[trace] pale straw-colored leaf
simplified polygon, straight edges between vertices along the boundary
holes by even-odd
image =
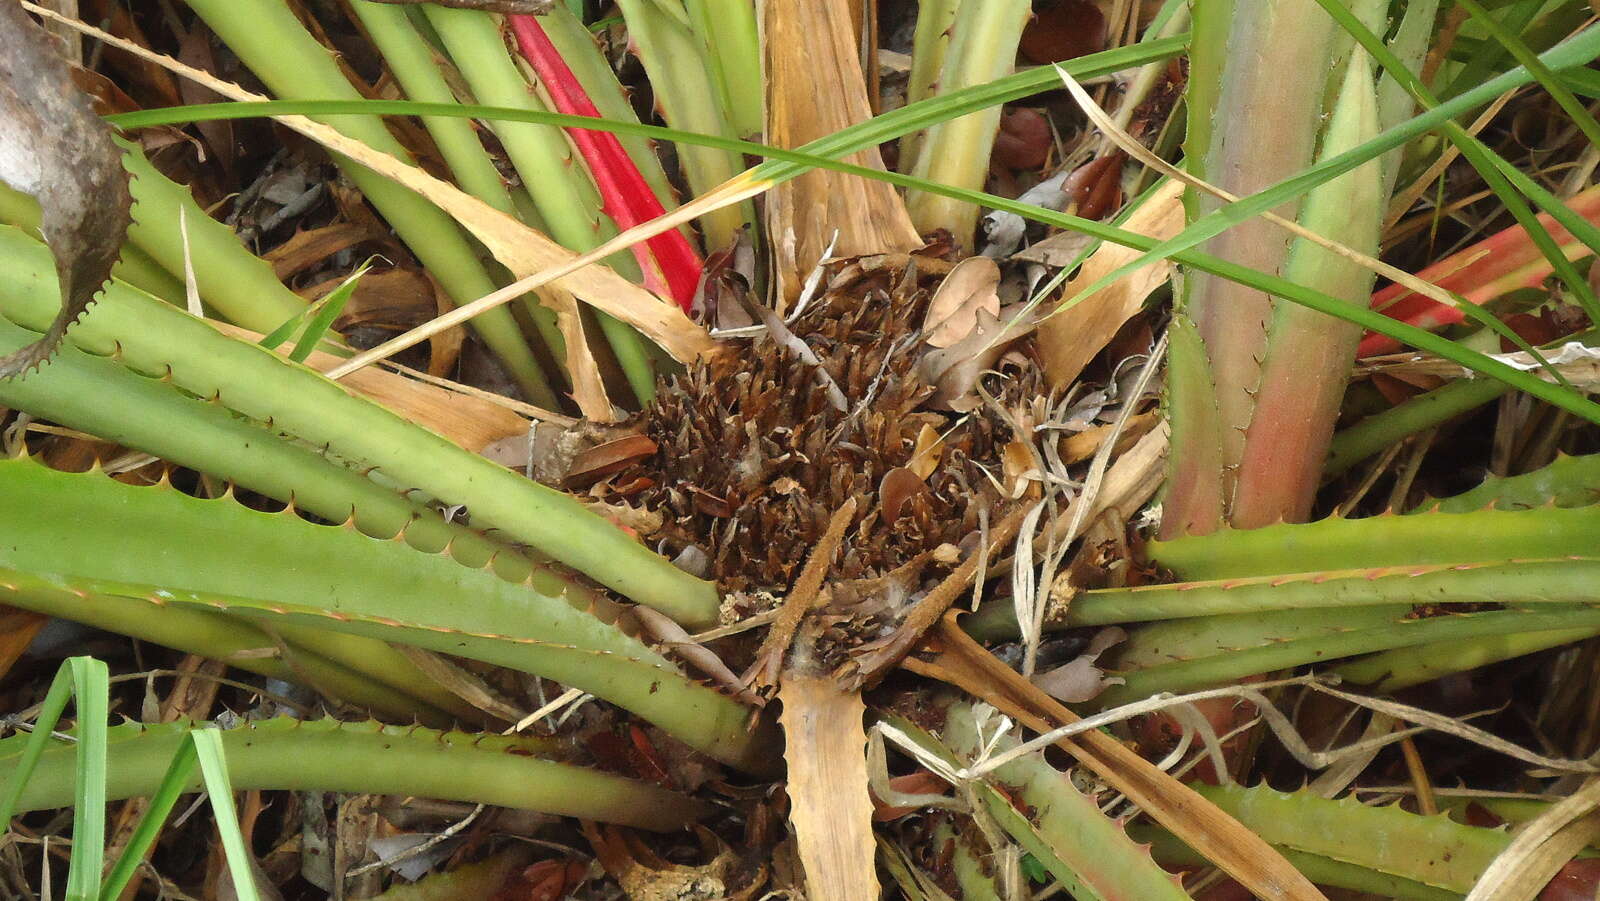
[[[776,146],[793,149],[872,117],[851,18],[850,5],[846,0],[765,0],[761,6],[768,97],[767,141]],[[803,278],[826,254],[830,243],[839,257],[917,249],[922,243],[900,197],[891,185],[819,168],[776,187],[767,200],[766,221],[774,252],[774,266],[780,303],[788,305],[799,295]],[[880,153],[873,147],[846,158],[849,162],[883,170]]]
[[[1600,805],[1600,778],[1590,778],[1577,791],[1556,803],[1520,827],[1513,840],[1493,861],[1480,877],[1467,897],[1467,901],[1532,901],[1568,860],[1600,836],[1600,815],[1595,812]]]
[[[1070,384],[1094,356],[1100,352],[1128,319],[1140,310],[1147,295],[1171,277],[1172,263],[1164,260],[1144,267],[1067,308],[1046,317],[1040,324],[1038,341],[1045,370],[1053,386]],[[1132,212],[1122,227],[1161,241],[1176,235],[1184,224],[1183,185],[1170,180]],[[1076,297],[1082,289],[1137,258],[1141,252],[1119,244],[1104,243],[1093,252],[1062,292],[1064,297]]]
[[[881,896],[876,873],[864,725],[865,705],[858,692],[841,692],[831,674],[808,675],[785,672],[779,687],[784,709],[780,718],[785,734],[785,759],[788,766],[787,791],[791,802],[790,820],[806,875],[807,897],[811,901],[858,901]]]

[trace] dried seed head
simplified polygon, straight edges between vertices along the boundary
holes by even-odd
[[[828,373],[825,380],[791,348],[765,337],[746,340],[738,352],[695,367],[663,387],[653,408],[642,415],[638,430],[660,445],[657,455],[617,475],[619,482],[645,475],[652,483],[635,500],[666,515],[662,535],[669,555],[691,545],[703,548],[710,561],[710,574],[727,592],[786,591],[835,510],[854,497],[860,509],[829,579],[873,580],[942,544],[956,545],[977,530],[980,506],[996,510],[1007,503],[995,489],[1003,447],[1013,439],[1010,424],[986,406],[963,418],[923,408],[933,390],[918,374],[917,363],[925,348],[918,333],[938,278],[918,273],[916,267],[846,266],[833,285],[790,326]],[[1036,368],[1024,352],[1021,366],[988,377],[985,390],[1013,410],[1043,389]],[[934,466],[928,466],[927,437],[922,438],[923,455],[913,463],[922,434],[930,428],[943,437]],[[843,412],[829,399],[829,380],[843,392],[847,402]],[[932,469],[918,491],[905,484],[908,474]],[[871,618],[844,627],[851,634],[872,631]]]

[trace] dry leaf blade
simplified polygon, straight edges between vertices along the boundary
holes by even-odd
[[[61,310],[42,339],[0,359],[0,378],[14,377],[44,362],[56,349],[69,326],[82,314],[110,274],[129,224],[131,203],[127,178],[109,128],[75,87],[67,62],[56,52],[54,40],[17,5],[0,2],[0,180],[38,199],[41,209],[41,231],[54,256],[63,300]]]

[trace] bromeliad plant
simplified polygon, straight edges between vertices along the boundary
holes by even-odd
[[[1147,623],[1116,654],[1124,682],[1094,699],[1104,706],[1335,658],[1346,678],[1386,690],[1596,634],[1591,459],[1485,487],[1424,515],[1286,526],[1311,515],[1331,438],[1361,327],[1434,352],[1599,423],[1600,409],[1565,386],[1365,309],[1387,200],[1426,131],[1437,127],[1496,190],[1524,194],[1591,250],[1597,230],[1454,123],[1501,92],[1538,81],[1588,131],[1564,78],[1600,53],[1593,27],[1539,56],[1470,1],[1459,6],[1506,54],[1502,72],[1462,65],[1440,100],[1413,75],[1435,32],[1435,4],[1201,3],[1188,36],[1165,34],[1172,3],[1144,42],[1067,63],[1076,80],[1190,54],[1187,105],[1191,224],[1174,235],[1148,235],[981,193],[1000,102],[1059,85],[1052,69],[1008,75],[1028,10],[1017,3],[921,3],[909,107],[870,119],[846,4],[768,4],[761,24],[787,38],[760,44],[754,3],[693,0],[618,4],[670,131],[642,126],[581,20],[558,4],[533,18],[517,0],[426,5],[351,0],[351,11],[407,96],[426,105],[367,100],[286,2],[187,0],[194,11],[288,107],[239,104],[206,115],[274,115],[335,151],[335,159],[475,325],[529,400],[556,407],[562,385],[595,423],[614,418],[616,385],[648,404],[667,356],[690,368],[635,423],[663,456],[623,453],[593,469],[673,518],[656,539],[711,581],[679,568],[573,496],[499,467],[288,358],[319,343],[333,365],[351,350],[230,235],[127,144],[100,155],[133,171],[134,221],[117,275],[39,371],[0,384],[5,405],[228,482],[220,499],[52,470],[25,456],[0,464],[0,587],[10,603],[226,661],[396,720],[485,723],[506,712],[441,673],[445,655],[542,677],[608,701],[712,759],[764,777],[776,759],[760,695],[775,688],[783,704],[793,819],[811,897],[859,898],[880,854],[910,893],[937,898],[915,857],[873,843],[866,784],[887,804],[898,791],[863,749],[866,689],[899,666],[957,685],[1041,733],[1075,716],[976,644],[944,614],[1007,551],[1032,576],[1033,531],[1071,474],[1035,445],[1049,380],[1030,361],[1010,384],[980,377],[1032,322],[998,297],[999,271],[913,253],[921,229],[970,250],[981,205],[1131,247],[1084,252],[1106,275],[1058,306],[1057,316],[1100,315],[1093,354],[1139,306],[1112,315],[1104,286],[1136,266],[1172,259],[1182,275],[1167,343],[1171,463],[1154,560],[1185,582],[1079,592],[1069,580],[1044,617],[1028,617],[1026,670],[1037,660],[1038,628]],[[113,729],[106,743],[114,793],[176,795],[192,778],[159,776],[176,749],[225,751],[234,786],[415,793],[668,829],[703,815],[698,801],[538,755],[576,756],[556,744],[311,721],[188,736],[187,727]],[[1209,860],[1264,898],[1320,898],[1313,881],[1419,897],[1468,885],[1506,845],[1467,827],[1390,817],[1381,827],[1442,849],[1474,849],[1446,874],[1347,853],[1360,813],[1327,816],[1304,795],[1254,821],[1265,802],[1186,787],[1109,736],[1090,729],[1060,745],[1159,824],[1158,860]],[[957,804],[915,793],[904,806],[953,806],[954,878],[976,898],[999,894],[987,854],[1026,870],[1017,845],[1063,886],[1100,897],[1183,897],[1177,884],[1077,788],[1033,756],[973,783],[962,771],[1013,743],[989,714],[940,700],[938,738],[900,723],[908,753],[962,788]],[[52,193],[38,216],[20,196],[0,204],[0,347],[19,348],[75,319],[86,294]],[[735,355],[688,318],[703,260],[753,238],[769,255],[774,310],[702,289],[717,321],[755,322],[772,340]],[[762,591],[788,593],[762,646],[725,662],[687,634],[757,610]],[[1042,534],[1063,552],[1101,517],[1138,510],[1155,480],[1135,473],[1135,487],[1099,505],[1091,488]],[[15,786],[30,809],[67,801],[67,750],[55,748],[28,780],[30,750],[17,750]],[[418,112],[459,189],[423,175],[379,113]],[[1526,204],[1506,201],[1578,300],[1593,308],[1593,294]],[[1013,599],[967,620],[970,635],[1009,638],[1036,598],[1019,578]],[[203,303],[240,327],[298,337],[280,350],[226,334],[168,301]],[[1157,429],[1107,472],[1108,439],[1089,481],[1152,470],[1164,437]],[[124,236],[115,222],[83,238],[96,285]],[[671,140],[694,202],[678,207],[651,138]],[[92,764],[105,714],[79,697],[78,747]],[[281,767],[284,747],[342,762],[337,772]],[[902,137],[900,173],[884,171],[872,148]],[[105,770],[79,764],[80,818]],[[827,78],[803,78],[808,46],[831,61]],[[265,514],[234,498],[247,492],[291,505]],[[486,120],[505,158],[492,156],[468,118]],[[592,304],[605,346],[587,336],[578,301]],[[840,131],[820,136],[805,110],[826,109]],[[623,378],[607,385],[595,358],[609,354]],[[23,745],[43,748],[52,724],[41,720]],[[742,175],[743,153],[772,158]],[[594,786],[580,810],[569,785]],[[1326,73],[1286,85],[1285,70]]]

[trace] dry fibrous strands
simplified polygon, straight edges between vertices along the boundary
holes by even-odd
[[[744,682],[757,693],[765,692],[775,686],[799,626],[814,604],[846,530],[855,515],[857,505],[854,498],[850,498],[830,518],[827,528],[779,611],[777,618],[756,655],[755,662],[745,676]]]
[[[1014,427],[987,409],[963,417],[925,408],[933,389],[917,369],[922,347],[917,338],[935,276],[915,254],[898,266],[859,267],[860,260],[840,260],[833,268],[850,276],[843,287],[816,299],[786,326],[792,340],[730,339],[728,361],[699,363],[661,389],[655,406],[641,416],[640,430],[661,448],[655,458],[615,475],[614,485],[644,485],[630,500],[662,512],[668,553],[696,546],[710,561],[709,575],[735,597],[734,618],[758,613],[745,593],[781,590],[792,583],[832,514],[847,498],[857,499],[859,525],[835,566],[840,580],[874,579],[943,544],[957,545],[979,531],[978,510],[1005,506],[984,468],[993,468]],[[1004,376],[984,375],[1005,405],[1030,404],[1041,388],[1036,366],[1017,353]],[[829,381],[841,391],[843,405],[826,386]]]
[[[900,661],[967,589],[994,548],[1003,546],[1015,538],[1028,512],[1027,507],[1012,511],[992,530],[980,549],[974,550],[960,566],[915,604],[890,636],[857,649],[846,667],[841,681],[847,688],[856,689],[874,682]]]

